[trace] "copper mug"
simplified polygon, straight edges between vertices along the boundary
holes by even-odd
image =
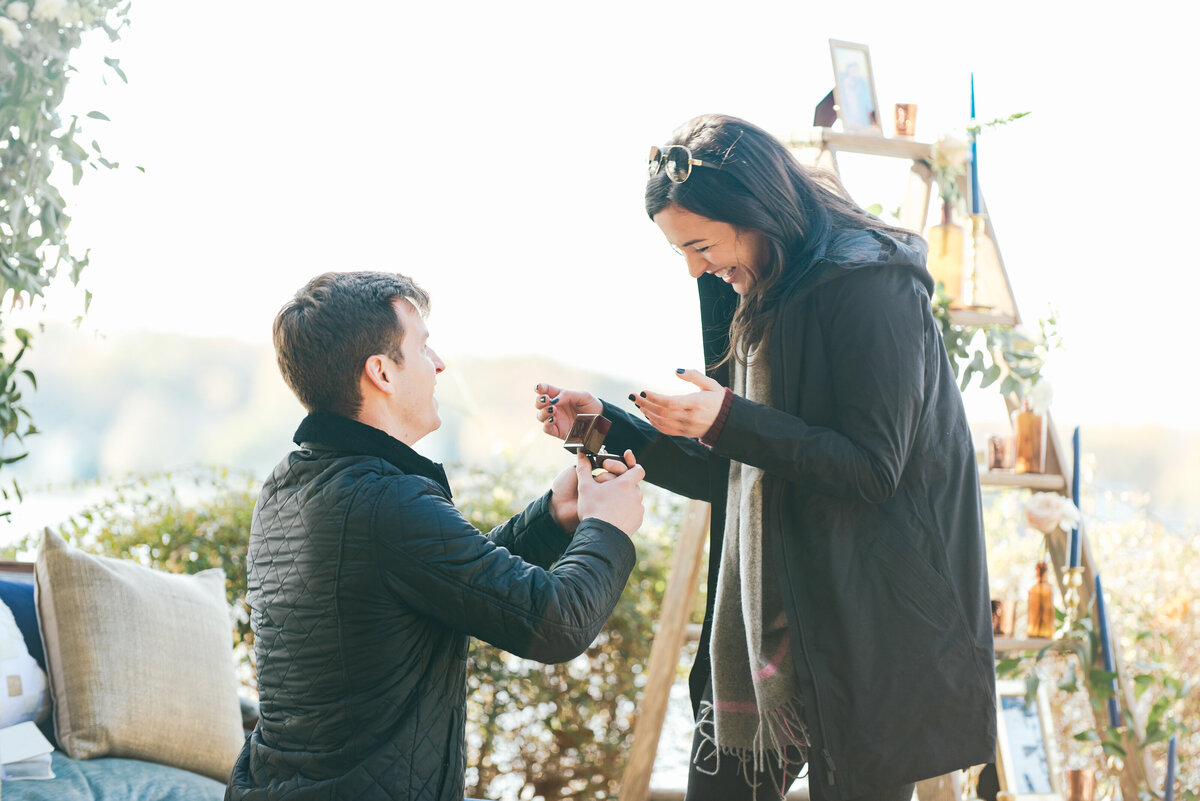
[[[905,104],[897,103],[894,108],[895,131],[897,136],[910,137],[915,136],[915,125],[917,110],[917,105],[909,103]]]
[[[1064,801],[1094,801],[1095,789],[1095,771],[1091,768],[1083,769],[1068,769],[1064,771]]]
[[[1012,471],[1014,467],[1016,447],[1015,440],[1011,435],[989,435],[987,439],[987,468],[991,471]]]
[[[994,635],[998,637],[1013,637],[1015,626],[1015,613],[1016,601],[1012,599],[992,599],[991,604]]]

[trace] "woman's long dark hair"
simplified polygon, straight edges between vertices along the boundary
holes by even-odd
[[[645,196],[646,210],[651,219],[670,204],[710,219],[762,233],[769,246],[768,257],[756,280],[741,300],[730,327],[730,348],[721,363],[734,358],[744,363],[747,350],[765,339],[778,301],[789,287],[802,278],[837,229],[872,229],[908,238],[914,233],[887,225],[850,201],[836,176],[805,168],[781,142],[760,128],[741,119],[722,115],[700,115],[682,125],[667,144],[685,145],[697,159],[721,168],[694,167],[685,183],[672,183],[663,170],[648,179]]]

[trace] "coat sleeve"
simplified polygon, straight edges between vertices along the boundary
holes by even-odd
[[[548,492],[530,504],[527,508],[487,534],[487,539],[517,556],[539,567],[548,569],[561,555],[570,542],[571,535],[561,529],[554,520],[548,509],[552,493]]]
[[[728,474],[728,461],[714,454],[696,439],[663,435],[646,422],[605,401],[603,415],[613,423],[605,442],[605,449],[612,453],[621,453],[630,448],[646,471],[646,480],[658,486],[685,497],[711,502],[725,490]]]
[[[714,446],[714,451],[800,485],[833,496],[878,504],[894,494],[915,442],[925,397],[927,298],[912,280],[886,280],[880,271],[898,268],[862,268],[830,284],[819,303],[830,373],[826,378],[836,411],[836,428],[812,425],[795,415],[736,397],[726,423]],[[790,322],[785,315],[779,322],[786,334]],[[784,360],[784,369],[803,369]],[[820,376],[806,376],[807,383],[821,380]]]
[[[451,629],[473,636],[522,657],[550,663],[566,661],[584,652],[599,633],[616,604],[636,561],[631,538],[610,524],[591,518],[583,520],[555,565],[549,570],[524,560],[496,542],[521,540],[520,528],[530,533],[528,525],[516,518],[485,537],[433,486],[418,482],[396,482],[381,497],[374,524],[381,577],[386,587],[401,604],[435,619]]]

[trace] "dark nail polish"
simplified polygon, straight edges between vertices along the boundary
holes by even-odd
[[[647,396],[646,392],[645,391],[643,391],[639,393],[642,398],[646,398]]]
[[[677,368],[676,371],[679,374],[681,374],[685,372],[685,369],[683,368]]]
[[[546,396],[542,395],[544,396],[540,396],[539,400],[544,403],[545,403],[547,399]]]
[[[636,403],[636,398],[631,392],[628,397],[629,400]]]
[[[554,405],[558,403],[559,399],[558,397],[555,398],[550,401],[550,405]]]

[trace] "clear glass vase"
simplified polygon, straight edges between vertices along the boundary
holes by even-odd
[[[927,268],[934,280],[943,284],[952,307],[961,308],[961,301],[963,294],[964,254],[964,229],[953,220],[951,204],[947,201],[943,201],[942,222],[929,228],[925,237],[928,245]]]

